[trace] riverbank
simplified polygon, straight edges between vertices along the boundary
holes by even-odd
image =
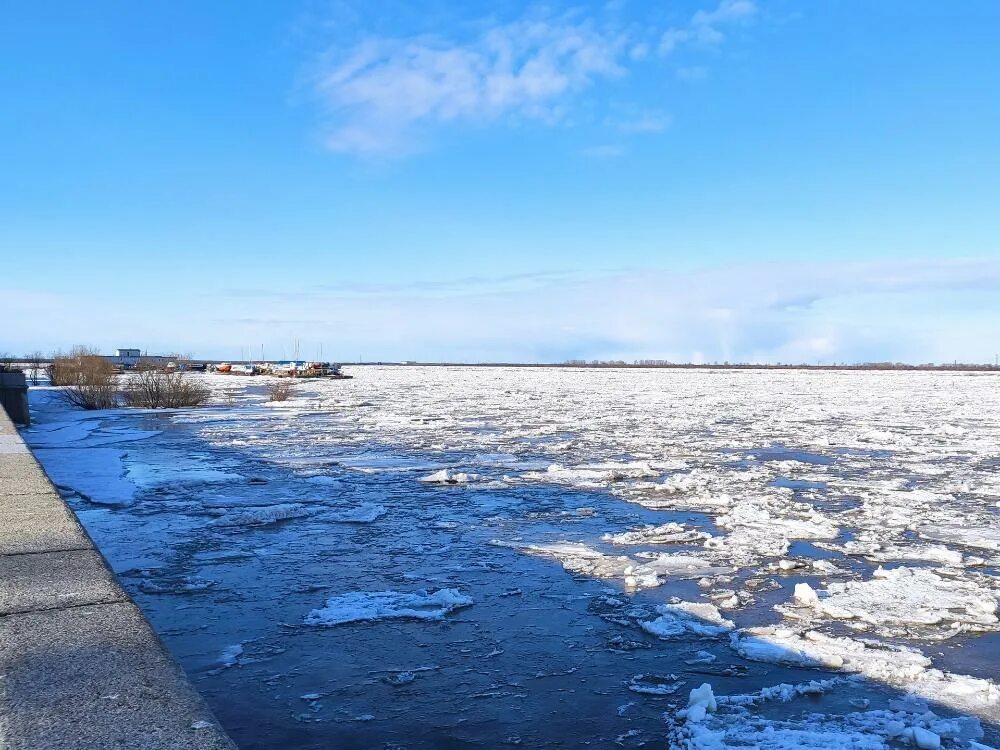
[[[143,748],[147,750],[231,750],[235,747],[107,566],[101,554],[56,491],[6,415],[0,409],[0,746],[9,750],[120,748]]]

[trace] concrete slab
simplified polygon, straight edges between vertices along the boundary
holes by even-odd
[[[28,448],[17,434],[8,434],[0,433],[0,454],[29,454]]]
[[[64,607],[126,601],[124,593],[98,553],[92,550],[75,550],[77,551],[0,556],[0,616],[4,615]]]
[[[0,495],[0,517],[17,515],[18,513],[47,512],[66,507],[62,497],[51,486],[46,490],[37,493],[23,494],[4,496]]]
[[[0,497],[6,497],[12,495],[41,493],[52,490],[52,485],[38,466],[33,456],[28,453],[20,454],[9,453],[0,455]]]
[[[92,543],[71,512],[57,495],[51,491],[41,494],[6,496],[0,495],[0,555],[7,555],[84,549],[92,547]]]
[[[97,748],[160,750],[235,750],[235,746],[218,726],[209,710],[165,651],[137,608],[128,601],[0,617],[0,674],[5,674],[0,695],[0,713],[7,750],[93,750]]]
[[[106,565],[77,520],[10,427],[6,413],[0,414],[0,513],[0,750],[236,750],[233,744]]]

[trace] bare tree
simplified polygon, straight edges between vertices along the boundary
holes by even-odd
[[[140,361],[134,371],[125,376],[122,394],[127,406],[145,408],[175,408],[201,405],[210,397],[209,388],[179,367],[163,371],[150,361]]]
[[[82,347],[78,347],[68,356],[60,356],[53,359],[50,374],[53,383],[66,386],[63,395],[70,403],[85,409],[104,409],[113,408],[118,405],[118,390],[114,368],[108,359]]]
[[[39,375],[42,368],[42,364],[45,360],[44,354],[37,350],[24,355],[24,361],[28,364],[30,369],[29,378],[31,385],[38,385],[39,381]]]
[[[55,386],[72,386],[78,384],[82,375],[85,371],[94,369],[94,360],[99,359],[106,362],[110,368],[110,362],[99,354],[97,349],[81,345],[72,348],[68,355],[57,351],[51,355],[51,363],[49,367],[49,373],[50,383]]]

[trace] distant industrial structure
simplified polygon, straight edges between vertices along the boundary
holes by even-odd
[[[131,370],[136,368],[140,362],[160,367],[165,367],[171,362],[176,362],[180,357],[176,355],[153,355],[143,354],[139,348],[117,348],[115,355],[106,355],[106,357],[117,370]]]
[[[140,349],[126,348],[118,348],[114,356],[109,357],[112,364],[123,369],[133,369],[138,363],[142,357]]]

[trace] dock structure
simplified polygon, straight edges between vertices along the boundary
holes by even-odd
[[[236,748],[123,588],[18,434],[7,414],[0,408],[0,748],[7,750],[137,750],[232,750]]]

